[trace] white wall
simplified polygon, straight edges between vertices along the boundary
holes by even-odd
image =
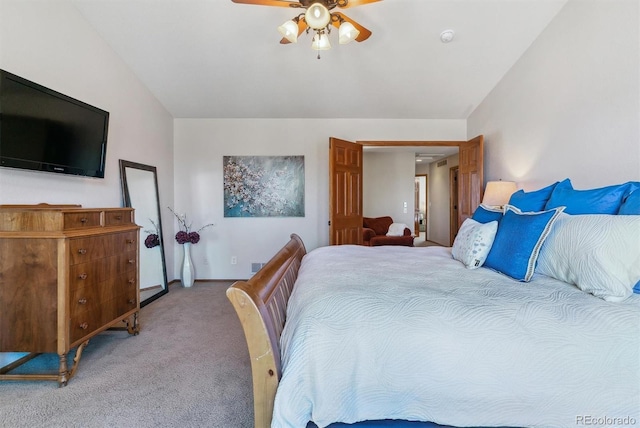
[[[466,138],[466,120],[377,120],[355,119],[176,119],[174,124],[175,208],[181,213],[186,212],[193,220],[194,226],[215,221],[217,227],[203,230],[201,242],[192,247],[197,278],[236,279],[250,277],[251,262],[265,262],[285,243],[292,232],[299,233],[308,250],[328,244],[328,139],[332,136],[352,141],[361,140],[460,140]],[[223,218],[222,159],[224,155],[305,155],[305,218]],[[176,254],[176,267],[180,261],[181,247],[174,243]],[[237,265],[230,265],[231,256],[237,257]]]
[[[174,120],[68,2],[0,0],[0,67],[111,112],[105,180],[89,179],[0,168],[0,203],[79,203],[89,207],[121,205],[118,158],[157,166],[158,170],[167,252],[169,279],[176,278],[182,248],[172,240],[173,220],[164,207],[170,205],[192,217],[194,224],[216,222],[217,227],[203,231],[203,240],[193,248],[198,278],[247,278],[250,273],[250,262],[265,262],[286,240],[290,232],[300,233],[309,250],[328,243],[328,136],[352,140],[462,140],[481,134],[485,134],[485,180],[512,179],[528,190],[570,176],[578,189],[640,179],[639,7],[637,0],[571,0],[470,117],[466,120],[426,120],[180,119]],[[302,218],[222,218],[222,155],[279,155],[304,154],[306,171],[306,216]],[[238,259],[238,265],[228,263],[234,254]],[[435,179],[430,173],[430,190]]]
[[[156,166],[158,170],[161,204],[168,205],[173,199],[173,173],[172,156],[173,120],[170,115],[122,61],[88,24],[76,9],[67,2],[55,1],[34,1],[0,0],[0,68],[110,112],[105,179],[94,179],[18,170],[0,167],[0,204],[28,204],[44,202],[54,204],[71,203],[91,207],[122,206],[118,158]],[[172,254],[168,254],[171,279],[173,265]]]
[[[427,228],[428,226],[428,239],[445,246],[450,246],[450,168],[457,166],[459,163],[459,155],[455,154],[446,158],[447,164],[438,168],[437,164],[443,160],[429,164],[429,183],[428,202],[429,204]]]
[[[414,193],[415,171],[415,153],[404,152],[386,153],[365,151],[363,158],[363,213],[365,217],[372,217],[391,216],[396,223],[406,223],[413,232],[415,197]],[[404,203],[408,204],[405,213]]]
[[[575,188],[590,188],[640,179],[640,67],[639,2],[635,0],[570,0],[538,38],[468,119],[468,136],[485,135],[485,180],[514,180],[528,191],[567,177],[571,178]]]

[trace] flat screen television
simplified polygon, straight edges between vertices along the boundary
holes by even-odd
[[[0,69],[0,166],[100,178],[104,178],[109,112],[100,109]]]

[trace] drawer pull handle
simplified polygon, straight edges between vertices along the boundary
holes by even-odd
[[[88,275],[85,273],[83,273],[79,275],[78,278],[82,280],[85,280],[86,279]]]
[[[82,255],[85,255],[87,252],[87,250],[82,248],[80,249],[78,249],[78,253]]]
[[[88,323],[84,322],[79,325],[79,328],[85,330],[88,328]]]
[[[133,264],[135,263],[135,259],[129,259],[128,262],[129,264]]]
[[[136,300],[135,299],[131,299],[127,302],[130,304],[135,304]]]
[[[87,299],[85,298],[80,298],[78,301],[79,304],[85,304],[87,303]]]
[[[122,215],[115,215],[114,218],[116,220],[122,220]]]
[[[83,223],[83,224],[88,222],[88,218],[84,217],[80,219],[80,222]]]
[[[132,244],[136,241],[132,239],[131,239],[127,239],[126,243],[128,244]]]
[[[135,279],[131,278],[133,279],[130,279],[128,280],[129,284],[133,284],[135,283]]]

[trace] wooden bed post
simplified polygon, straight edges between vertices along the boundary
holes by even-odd
[[[252,369],[255,428],[270,428],[275,396],[281,374],[280,345],[279,340],[285,323],[287,306],[298,272],[302,259],[306,252],[303,242],[297,234],[292,234],[291,239],[269,262],[248,281],[238,281],[226,290],[227,296],[235,308],[243,328],[249,351]]]

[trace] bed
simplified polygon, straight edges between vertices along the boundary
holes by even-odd
[[[589,425],[602,426],[632,425],[640,422],[640,296],[625,289],[620,297],[610,277],[604,285],[613,287],[606,296],[597,288],[585,290],[581,278],[560,280],[549,274],[554,268],[570,272],[553,248],[567,245],[568,238],[560,233],[595,235],[595,244],[582,256],[617,257],[596,232],[603,221],[616,223],[606,229],[615,234],[617,225],[624,223],[623,232],[636,230],[635,234],[624,234],[612,246],[632,245],[618,270],[626,282],[640,280],[640,258],[633,259],[640,250],[640,216],[633,215],[619,221],[610,215],[567,215],[554,211],[555,229],[546,228],[548,250],[538,245],[539,260],[527,281],[516,280],[493,268],[470,268],[453,256],[454,248],[365,247],[350,245],[318,248],[308,253],[297,234],[249,281],[237,282],[226,291],[242,322],[252,363],[255,427],[306,427],[309,420],[322,427],[335,422],[351,423],[366,420],[428,421],[453,426],[520,426],[553,427]],[[579,260],[581,250],[574,246],[568,249]],[[586,269],[578,263],[578,276]]]

